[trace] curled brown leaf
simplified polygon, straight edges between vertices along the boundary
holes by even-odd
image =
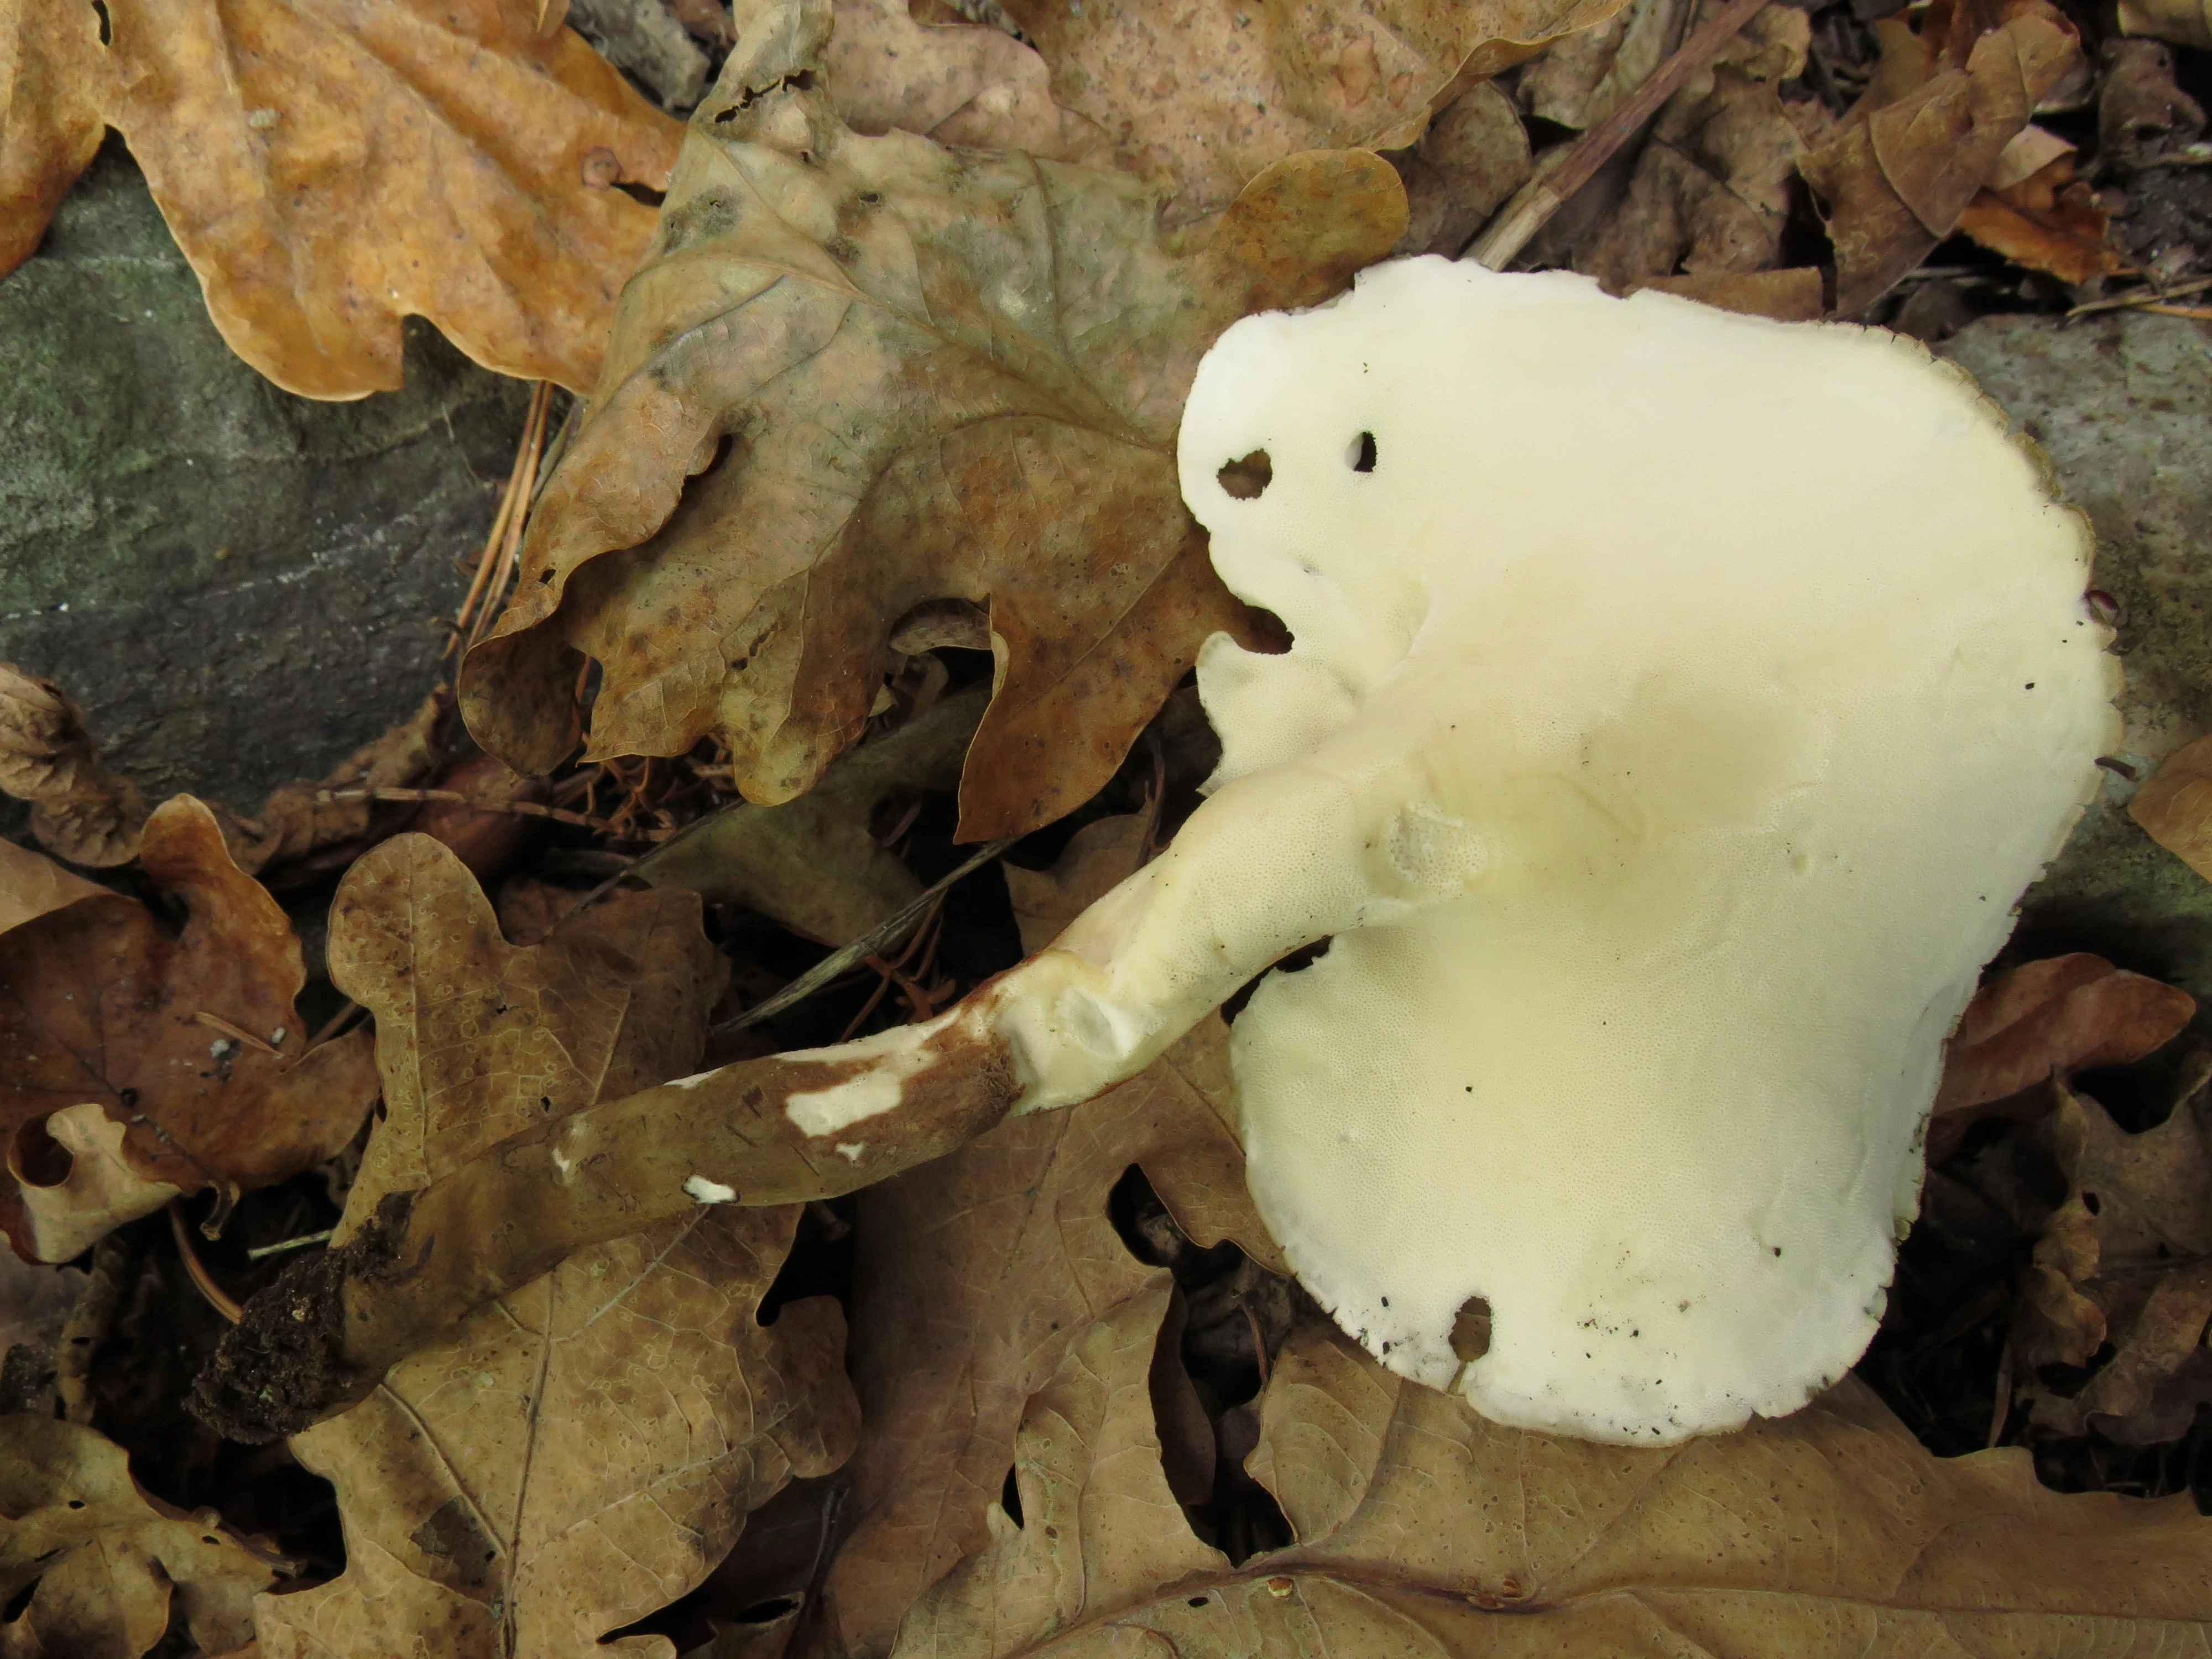
[[[2179,988],[2119,969],[2092,953],[2076,953],[2019,964],[1994,976],[1976,992],[1946,1048],[1944,1073],[1934,1105],[1929,1139],[1929,1160],[1938,1163],[1957,1146],[1967,1128],[1984,1116],[2033,1117],[2048,1110],[2053,1100],[2040,1086],[2069,1073],[2140,1060],[2181,1033],[2196,1014],[2196,1000]]]
[[[32,830],[40,841],[71,862],[99,868],[123,864],[136,857],[147,810],[138,787],[129,780],[100,772],[98,748],[83,726],[83,713],[58,686],[0,663],[0,791],[33,804]]]
[[[2063,1391],[2036,1378],[2027,1387],[2036,1421],[2068,1435],[2097,1430],[2123,1441],[2164,1437],[2132,1422],[2152,1406],[2157,1391],[2202,1348],[2212,1313],[2212,1136],[2207,1136],[2209,1099],[2200,1082],[2161,1124],[2138,1135],[2124,1132],[2096,1101],[2062,1087],[2053,1121],[2053,1146],[2070,1189],[2049,1218],[2022,1290],[2022,1317],[2014,1332],[2015,1352],[2029,1371],[2051,1364],[2093,1369],[2085,1382]]]
[[[1931,9],[1918,34],[1897,23],[1886,33],[1883,68],[1835,137],[1802,158],[1798,169],[1824,201],[1837,262],[1836,310],[1847,315],[1864,309],[1954,229],[2008,144],[2027,125],[2036,103],[2081,66],[2079,40],[2072,23],[2044,0],[1961,0]]]

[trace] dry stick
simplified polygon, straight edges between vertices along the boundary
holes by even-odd
[[[1577,191],[1629,137],[1638,132],[1690,75],[1717,54],[1768,0],[1731,0],[1672,55],[1625,100],[1579,139],[1559,165],[1522,188],[1462,256],[1493,270],[1504,270],[1554,212]]]
[[[2165,288],[2148,287],[2121,296],[2092,301],[2070,308],[2065,314],[2065,320],[2118,310],[2140,308],[2154,310],[2168,301],[2212,289],[2212,278],[2201,278]]]
[[[248,1249],[246,1253],[249,1260],[258,1261],[272,1255],[305,1248],[328,1243],[334,1236],[335,1229],[327,1229],[313,1233],[295,1237],[265,1246]]]
[[[629,1236],[713,1202],[767,1206],[840,1196],[949,1152],[1000,1122],[1023,1096],[1020,1068],[1012,1041],[996,1030],[988,982],[966,1019],[902,1031],[892,1066],[879,1053],[767,1055],[640,1091],[528,1129],[410,1194],[386,1194],[369,1224],[344,1246],[295,1262],[252,1298],[198,1382],[194,1409],[231,1437],[256,1443],[298,1431],[363,1397],[401,1357],[447,1337],[472,1310],[543,1275],[581,1246]],[[887,1085],[856,1139],[843,1124],[814,1133],[788,1109],[796,1101],[861,1083]]]
[[[878,955],[871,955],[865,960],[879,975],[878,982],[860,1011],[855,1014],[837,1040],[840,1043],[849,1040],[878,1005],[895,980],[912,1002],[927,1006],[927,999],[915,979],[905,973],[906,965],[929,935],[932,923],[941,915],[941,909],[933,909],[929,918],[915,930],[896,961],[887,963]],[[926,958],[924,966],[916,972],[927,975]],[[929,1017],[918,1012],[916,1018]]]
[[[552,384],[540,380],[533,392],[515,477],[514,511],[507,516],[495,574],[466,635],[470,647],[477,643],[494,617],[518,571],[520,544],[536,495],[535,487],[544,450]]]
[[[272,1055],[279,1054],[281,1051],[265,1039],[245,1030],[216,1015],[203,1010],[196,1012],[191,1017],[193,1021],[218,1031],[235,1041],[261,1053]]]
[[[446,648],[448,654],[468,637],[478,603],[498,564],[508,521],[518,510],[523,462],[528,446],[528,420],[523,442],[520,445],[471,584],[455,617],[453,631]]]
[[[377,788],[318,792],[318,801],[341,802],[365,801],[453,804],[481,812],[540,817],[617,838],[649,841],[665,832],[650,830],[621,831],[612,822],[562,809],[525,801],[502,802],[481,800],[456,791],[429,788],[380,787]]]
[[[173,1199],[167,1207],[176,1246],[189,1278],[210,1305],[231,1325],[238,1324],[242,1317],[242,1308],[216,1283],[198,1258],[189,1240],[181,1200]]]
[[[562,914],[563,921],[595,903],[622,882],[640,874],[642,868],[733,812],[755,809],[750,802],[738,800],[715,809],[668,834],[667,837],[646,851],[633,856],[627,864],[582,896]]]
[[[882,949],[958,881],[1002,854],[1022,838],[1011,836],[986,844],[957,868],[937,882],[881,924],[846,945],[768,999],[715,1027],[713,1035],[720,1036],[744,1029],[774,1016],[808,997]]]

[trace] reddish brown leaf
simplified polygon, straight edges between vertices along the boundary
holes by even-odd
[[[2196,1000],[2183,990],[2114,967],[2100,957],[2079,953],[2021,964],[1996,975],[1978,991],[1949,1042],[1929,1134],[1929,1158],[1940,1162],[1987,1106],[2016,1104],[2006,1115],[2039,1115],[2049,1106],[2046,1098],[2015,1099],[2057,1075],[2142,1059],[2180,1033],[2195,1014]]]
[[[146,908],[117,894],[85,897],[0,935],[0,1132],[9,1135],[66,1108],[95,1102],[127,1130],[121,1154],[137,1176],[190,1191],[215,1187],[227,1206],[241,1190],[279,1181],[333,1153],[350,1139],[378,1091],[364,1032],[312,1049],[293,1002],[305,979],[299,943],[280,907],[232,860],[214,815],[197,799],[177,797],[147,820],[140,857],[149,878],[181,897],[189,914],[182,933],[173,938]],[[11,1238],[27,1252],[19,1196],[11,1184],[0,1209]]]
[[[2107,244],[2108,218],[2087,181],[2075,181],[2071,155],[2061,155],[2023,180],[2000,189],[1982,189],[1961,214],[1957,228],[1982,245],[2020,265],[2051,273],[2068,283],[2080,284],[2118,270],[2122,260]]]
[[[2184,860],[2200,875],[2212,881],[2212,737],[2202,738],[2168,756],[2128,804],[2129,814],[2154,842]]]

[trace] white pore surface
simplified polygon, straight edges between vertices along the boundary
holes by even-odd
[[[1376,267],[1329,307],[1239,321],[1200,365],[1180,434],[1182,487],[1229,586],[1290,627],[1290,653],[1257,657],[1217,636],[1200,658],[1200,690],[1225,747],[1216,793],[1164,857],[1103,902],[1036,966],[1067,987],[1024,1046],[1049,1099],[1057,1054],[1150,1053],[1225,982],[1305,939],[1335,934],[1316,966],[1270,976],[1235,1024],[1233,1054],[1254,1195],[1304,1283],[1386,1365],[1510,1425],[1657,1444],[1796,1409],[1857,1358],[1872,1334],[1921,1175],[1918,1141],[1948,1033],[2011,923],[2010,907],[2063,838],[2114,731],[2104,637],[2083,609],[2087,538],[1969,382],[1905,340],[1846,325],[1779,325],[1649,293],[1623,302],[1567,274],[1505,276],[1431,258]],[[1472,1297],[1490,1304],[1490,1348],[1462,1367],[1449,1338]],[[1273,474],[1256,500],[1232,499],[1217,471],[1260,450]]]

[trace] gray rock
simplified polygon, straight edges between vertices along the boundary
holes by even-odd
[[[85,708],[106,768],[134,778],[152,801],[188,789],[249,811],[274,785],[319,775],[413,708],[444,674],[442,626],[464,593],[519,441],[529,388],[475,368],[425,325],[410,331],[404,391],[348,404],[313,403],[277,390],[228,350],[206,315],[198,289],[129,158],[112,141],[63,205],[41,252],[0,283],[0,350],[8,390],[0,404],[0,659],[58,682]],[[20,835],[20,808],[0,828]]]
[[[2098,538],[2095,585],[2118,601],[2126,731],[2116,758],[2144,778],[2166,755],[2212,727],[2212,335],[2189,320],[2132,312],[2061,324],[2049,318],[2007,315],[1976,322],[1943,346],[2045,451],[2064,495],[2087,514]],[[2057,950],[2091,949],[2212,1000],[2212,885],[2148,839],[2122,810],[2136,786],[2115,771],[2059,858],[2023,902],[2021,927],[2007,955],[2022,960]]]

